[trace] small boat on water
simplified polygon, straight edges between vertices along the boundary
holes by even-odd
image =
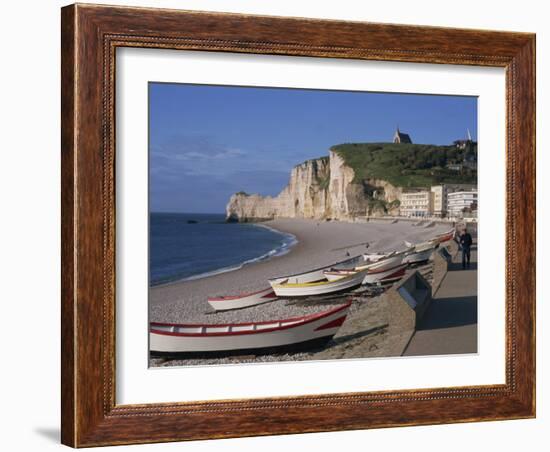
[[[231,296],[212,297],[208,297],[207,301],[214,310],[219,311],[244,308],[253,306],[276,300],[278,298],[270,286],[269,288],[263,289],[259,291]]]
[[[199,355],[213,355],[257,353],[263,349],[272,353],[275,349],[286,348],[293,350],[299,350],[314,346],[319,346],[329,341],[344,322],[351,305],[351,301],[343,305],[324,311],[299,317],[261,322],[225,324],[178,324],[150,322],[150,350],[153,354],[162,355],[170,354]]]
[[[355,271],[349,275],[345,275],[335,280],[331,281],[327,280],[326,275],[322,272],[323,280],[315,282],[305,283],[294,283],[290,281],[283,281],[276,283],[272,283],[272,287],[278,297],[304,297],[331,294],[353,289],[360,286],[367,270],[361,271]]]

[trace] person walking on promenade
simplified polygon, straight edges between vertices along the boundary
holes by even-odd
[[[472,236],[468,233],[466,227],[462,232],[459,238],[459,242],[462,252],[462,268],[464,269],[470,267],[470,251],[472,243]]]

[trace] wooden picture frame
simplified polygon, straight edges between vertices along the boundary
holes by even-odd
[[[535,38],[533,34],[290,18],[86,5],[74,5],[62,8],[62,373],[62,443],[75,447],[188,440],[478,421],[535,417]],[[315,395],[309,396],[135,405],[115,404],[115,104],[115,50],[119,47],[138,47],[373,60],[503,67],[506,71],[506,358],[506,383],[501,385]]]

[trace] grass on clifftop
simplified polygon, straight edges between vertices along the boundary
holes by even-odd
[[[459,149],[455,146],[444,146],[412,144],[376,143],[352,143],[333,146],[331,150],[336,151],[355,172],[354,182],[359,183],[368,178],[383,179],[395,186],[404,187],[426,187],[443,183],[456,184],[477,184],[477,171],[465,168],[460,171],[454,171],[446,168],[447,164],[454,163],[462,163],[467,154],[477,153],[477,144],[471,149]]]

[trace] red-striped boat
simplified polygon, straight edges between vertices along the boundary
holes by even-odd
[[[363,284],[384,284],[396,281],[401,279],[405,274],[408,264],[404,263],[389,269],[385,269],[372,272],[368,272],[363,281]]]
[[[435,236],[432,240],[433,242],[438,243],[442,243],[453,239],[455,235],[455,230],[454,228],[446,232]]]
[[[153,354],[202,355],[216,355],[257,353],[263,350],[270,352],[278,351],[282,349],[301,350],[321,345],[329,341],[344,322],[351,305],[351,301],[343,305],[324,311],[299,317],[261,322],[225,324],[178,324],[150,322],[150,350]]]
[[[276,300],[277,296],[271,287],[259,291],[237,295],[232,296],[208,297],[207,301],[214,310],[219,311],[237,309],[249,307]]]
[[[399,262],[398,264],[390,267],[385,267],[370,269],[366,270],[366,271],[361,284],[382,284],[395,281],[401,279],[405,274],[407,264]],[[329,271],[325,271],[325,275],[329,280],[336,281],[342,278],[351,276],[358,273],[357,270],[349,269],[337,269]]]

